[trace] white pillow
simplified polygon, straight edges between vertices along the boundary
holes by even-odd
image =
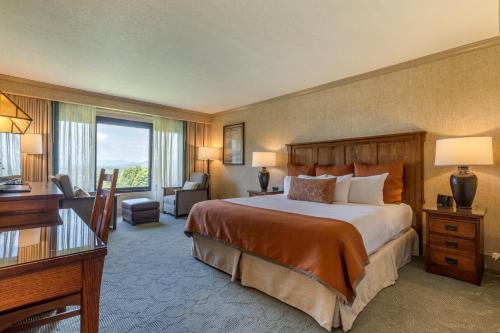
[[[313,179],[322,179],[337,178],[336,183],[334,197],[334,202],[342,202],[346,203],[348,200],[349,191],[351,180],[353,176],[352,174],[341,176],[326,175],[316,176],[299,175],[298,178]],[[288,195],[290,185],[291,177],[287,175],[284,180],[284,194]]]
[[[334,202],[338,202],[347,203],[348,201],[349,194],[351,183],[353,176],[353,174],[347,174],[349,175],[337,176],[334,197]],[[324,175],[322,176],[326,176],[328,175]]]
[[[353,174],[351,174],[340,176],[336,176],[324,174],[324,175],[313,177],[316,178],[320,179],[337,178],[336,183],[334,197],[334,202],[338,202],[347,203],[348,199],[351,181]]]
[[[349,202],[355,203],[375,205],[384,205],[383,196],[383,190],[385,181],[389,173],[384,173],[384,174],[365,177],[353,177],[351,180],[349,194]]]
[[[284,181],[283,188],[284,192],[284,196],[285,195],[287,196],[289,192],[291,179],[291,176],[285,176]]]
[[[187,181],[186,181],[183,186],[182,189],[187,190],[198,189],[199,184],[195,182]]]

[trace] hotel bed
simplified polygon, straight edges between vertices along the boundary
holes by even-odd
[[[421,228],[420,213],[422,202],[422,147],[425,133],[414,133],[313,143],[289,145],[289,162],[299,164],[323,162],[321,157],[327,155],[327,164],[348,163],[354,161],[373,163],[399,159],[404,159],[404,178],[403,203],[397,204],[371,205],[347,203],[329,204],[305,201],[290,200],[284,195],[263,196],[259,197],[226,199],[220,209],[206,222],[215,229],[225,227],[216,223],[225,209],[246,211],[245,224],[253,223],[248,213],[263,211],[276,213],[275,218],[283,219],[300,216],[324,223],[346,222],[359,232],[368,260],[362,264],[363,272],[355,281],[347,281],[347,285],[352,285],[353,297],[346,296],[317,276],[278,261],[256,255],[257,251],[245,251],[240,247],[209,237],[203,232],[192,232],[194,257],[231,275],[233,280],[239,279],[244,286],[252,287],[295,307],[310,315],[325,329],[330,330],[334,327],[341,327],[346,331],[351,328],[357,316],[379,291],[395,283],[398,277],[398,269],[410,262],[412,255],[419,254],[419,236]],[[352,252],[346,252],[340,261],[348,261]],[[349,275],[351,268],[346,265],[343,275]],[[350,241],[343,239],[342,248]],[[332,150],[343,152],[342,154],[332,154]],[[231,219],[236,220],[238,215],[233,214]],[[305,155],[309,160],[301,159]]]

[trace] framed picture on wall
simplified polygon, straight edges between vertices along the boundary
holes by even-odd
[[[244,165],[245,147],[245,123],[237,123],[239,124],[227,125],[223,127],[223,164],[230,165]]]

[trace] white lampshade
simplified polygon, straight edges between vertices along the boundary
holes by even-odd
[[[271,167],[276,166],[276,153],[274,152],[253,152],[252,159],[252,167]]]
[[[21,152],[27,154],[41,154],[43,153],[42,142],[42,135],[40,134],[23,134],[25,135],[21,135]]]
[[[197,159],[200,160],[217,160],[220,158],[219,155],[219,148],[212,147],[208,147],[204,146],[206,147],[200,147],[198,148],[198,152]]]
[[[435,166],[459,166],[482,165],[493,165],[492,137],[464,137],[460,138],[440,139],[436,141]]]

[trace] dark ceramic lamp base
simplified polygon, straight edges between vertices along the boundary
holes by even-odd
[[[472,205],[475,195],[477,188],[477,177],[474,173],[470,172],[467,166],[459,166],[456,172],[450,176],[450,185],[452,190],[453,196],[458,208],[466,209],[470,209]]]
[[[267,192],[270,176],[270,174],[264,166],[260,172],[259,170],[258,177],[259,181],[261,190],[263,192]]]

